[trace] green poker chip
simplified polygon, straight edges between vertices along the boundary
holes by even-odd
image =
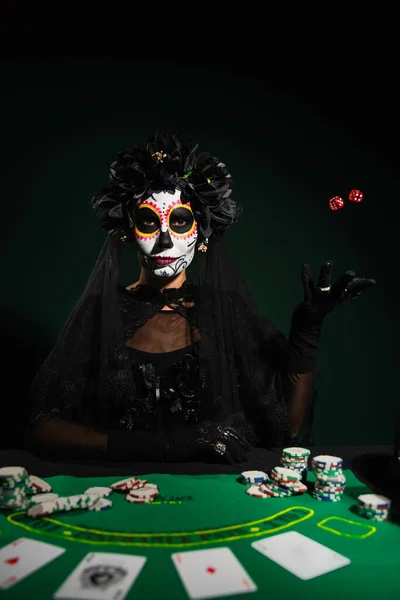
[[[282,456],[286,458],[307,458],[309,457],[311,452],[308,449],[300,447],[289,447],[282,450]]]

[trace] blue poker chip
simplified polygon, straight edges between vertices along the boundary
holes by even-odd
[[[324,481],[316,479],[315,485],[325,489],[326,488],[341,488],[345,486],[345,482],[341,481]]]
[[[241,477],[242,479],[245,483],[256,484],[262,483],[269,480],[268,474],[267,476],[266,472],[253,470],[254,471],[245,471],[241,473]]]

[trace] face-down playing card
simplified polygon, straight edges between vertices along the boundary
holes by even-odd
[[[345,566],[349,565],[351,560],[325,546],[295,531],[290,531],[270,537],[255,541],[250,545],[257,550],[284,568],[303,580],[308,580]]]

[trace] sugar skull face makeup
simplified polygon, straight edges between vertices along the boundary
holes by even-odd
[[[196,222],[190,207],[190,203],[182,204],[179,189],[172,192],[157,192],[137,205],[135,213],[135,227],[134,232],[138,248],[140,261],[143,267],[152,271],[157,277],[172,277],[180,273],[188,267],[193,259],[198,235]]]

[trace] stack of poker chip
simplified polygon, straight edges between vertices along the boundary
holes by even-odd
[[[89,494],[83,493],[62,497],[58,497],[51,499],[44,499],[37,502],[26,511],[27,516],[36,518],[46,516],[58,512],[68,512],[73,510],[82,509],[93,511],[97,511],[111,508],[113,502],[97,494]]]
[[[128,502],[135,504],[144,504],[151,503],[159,495],[158,485],[150,483],[146,480],[132,477],[114,483],[110,486],[114,491],[126,493],[125,498]]]
[[[341,457],[326,455],[319,455],[312,458],[312,470],[316,479],[312,495],[314,499],[321,501],[332,502],[337,502],[341,500],[344,492],[346,480],[343,470],[343,461]]]
[[[358,497],[358,512],[360,516],[376,521],[388,521],[391,504],[391,500],[387,497],[375,494],[364,494],[359,496]]]
[[[28,473],[25,468],[17,466],[6,467],[0,468],[0,510],[26,509],[30,503],[29,495],[33,493],[32,487]]]
[[[281,466],[277,466],[272,469],[269,478],[266,474],[266,478],[263,482],[257,481],[251,484],[246,491],[247,494],[254,497],[263,498],[268,498],[277,497],[281,498],[303,493],[307,491],[307,487],[301,481],[301,474],[293,470]]]
[[[52,486],[44,480],[34,475],[29,475],[25,467],[15,466],[0,468],[0,510],[25,510],[28,517],[42,517],[57,512],[65,512],[78,509],[86,509],[92,511],[104,510],[112,506],[112,502],[107,498],[112,492],[111,488],[102,487],[90,488],[84,493],[61,497],[52,492]]]
[[[260,485],[268,481],[269,479],[267,473],[257,470],[252,470],[248,471],[241,472],[241,482],[247,486],[246,493],[251,496],[260,498],[264,498],[268,497],[260,490]]]
[[[307,480],[308,466],[308,461],[310,454],[310,450],[306,448],[300,447],[289,447],[283,449],[281,455],[280,464],[284,467],[298,472],[301,476],[303,483]]]
[[[269,494],[273,497],[288,497],[297,494],[301,494],[307,492],[307,487],[301,480],[301,474],[293,469],[291,469],[281,466],[275,466],[270,473],[270,481],[262,486],[262,492]]]

